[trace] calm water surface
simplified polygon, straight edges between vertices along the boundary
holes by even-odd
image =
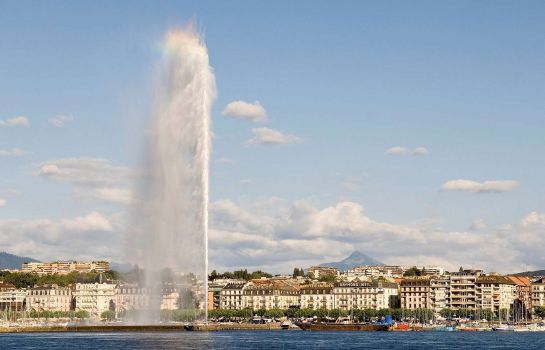
[[[451,332],[315,332],[289,331],[233,331],[225,332],[142,333],[52,333],[30,334],[0,334],[0,349],[54,349],[58,350],[71,349],[83,350],[92,349],[167,349],[238,349],[242,348],[261,349],[409,349],[545,349],[545,333]]]

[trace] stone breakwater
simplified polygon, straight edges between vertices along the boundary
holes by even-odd
[[[210,323],[208,324],[201,324],[183,325],[179,324],[173,325],[97,325],[71,326],[34,326],[0,327],[0,333],[39,333],[62,332],[140,332],[174,332],[197,331],[213,331],[236,330],[281,330],[280,323],[262,324],[250,324],[228,323]],[[299,329],[294,326],[290,329]]]

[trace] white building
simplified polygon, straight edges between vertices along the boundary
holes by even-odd
[[[25,311],[25,304],[27,292],[25,289],[10,289],[8,290],[4,290],[0,291],[0,311]]]
[[[450,303],[450,278],[447,274],[442,276],[437,276],[432,278],[430,282],[430,307],[435,313],[439,313],[443,309],[449,308]]]
[[[116,312],[119,312],[133,310],[140,310],[148,308],[150,300],[150,296],[149,289],[140,287],[135,284],[121,284],[116,286],[115,293],[115,300]]]
[[[245,282],[241,283],[229,283],[223,287],[223,288],[220,292],[220,309],[240,309],[244,308],[243,299],[243,290],[246,283]]]
[[[403,269],[401,266],[381,265],[364,265],[347,270],[346,274],[349,278],[354,277],[399,277],[403,275]]]
[[[544,307],[545,305],[545,278],[540,278],[532,283],[531,287],[532,301],[532,307]]]
[[[372,282],[343,282],[335,283],[333,292],[334,296],[334,308],[346,310],[355,309],[364,309],[366,308],[379,309],[395,307],[397,303],[398,293],[398,287],[397,283],[385,281],[381,279],[377,279]]]
[[[477,309],[489,310],[498,315],[500,310],[510,310],[517,295],[516,292],[516,284],[510,279],[504,276],[493,275],[489,276],[479,276],[476,281],[476,293]]]
[[[57,285],[48,285],[31,288],[27,291],[26,302],[26,310],[43,311],[72,311],[74,306],[72,288],[70,287],[60,287]]]
[[[269,279],[267,280],[254,280],[248,283],[243,289],[243,306],[254,310],[267,309],[287,309],[291,307],[300,307],[300,294],[299,285],[292,283],[287,279]]]
[[[329,283],[315,283],[313,284],[305,285],[301,286],[300,291],[300,307],[303,309],[327,309],[329,310],[334,308],[333,284]]]
[[[76,283],[76,289],[74,293],[76,306],[76,310],[83,310],[89,312],[90,315],[96,317],[100,317],[101,313],[109,310],[114,311],[116,307],[116,284],[100,283]]]

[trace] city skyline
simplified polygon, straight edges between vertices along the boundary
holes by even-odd
[[[544,82],[544,4],[536,1],[518,7],[514,2],[450,3],[419,2],[420,7],[401,2],[384,3],[346,2],[332,6],[325,2],[304,1],[284,6],[238,1],[227,4],[198,1],[118,4],[100,1],[93,3],[4,3],[0,16],[0,30],[6,34],[0,44],[0,153],[0,250],[42,260],[70,259],[123,261],[123,241],[133,190],[154,96],[152,89],[163,33],[194,18],[206,41],[217,81],[218,97],[213,107],[209,252],[210,270],[259,269],[277,273],[343,258],[358,250],[390,265],[439,265],[451,270],[462,266],[506,273],[545,268],[541,247],[545,244],[545,163],[540,160],[545,153]]]

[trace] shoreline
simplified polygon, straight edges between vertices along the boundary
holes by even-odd
[[[85,332],[89,333],[96,332],[185,332],[192,331],[203,332],[233,330],[282,330],[280,324],[194,324],[190,327],[180,324],[163,325],[93,325],[71,326],[28,326],[0,327],[0,334],[5,333],[47,333],[76,332]],[[289,330],[299,330],[298,327],[293,326]]]

